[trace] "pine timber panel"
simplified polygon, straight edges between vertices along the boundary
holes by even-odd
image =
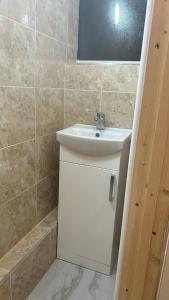
[[[154,235],[156,224],[155,220],[161,220],[159,213],[165,210],[162,204],[165,200],[161,201],[160,190],[163,171],[164,161],[167,143],[167,138],[169,127],[169,53],[168,49],[169,45],[169,0],[156,0],[154,8],[153,18],[146,73],[144,87],[143,98],[137,144],[133,177],[130,204],[125,243],[122,272],[120,283],[120,287],[119,300],[153,300],[156,292],[160,269],[160,264],[159,260],[164,244],[162,247],[167,219],[166,217],[162,225],[159,224],[161,230],[159,234]],[[159,235],[158,248],[158,256],[153,253],[155,239],[156,241]],[[149,296],[147,290],[149,289],[153,290]]]

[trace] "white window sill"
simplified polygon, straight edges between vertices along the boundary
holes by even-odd
[[[76,63],[79,64],[98,64],[113,65],[133,65],[131,64],[136,65],[140,65],[140,61],[98,61],[90,60],[92,61],[84,60],[76,60]]]

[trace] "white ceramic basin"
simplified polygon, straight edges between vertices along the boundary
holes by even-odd
[[[105,130],[97,130],[95,126],[84,125],[80,124],[75,125],[70,127],[66,129],[60,131],[56,133],[58,142],[62,145],[74,151],[85,155],[96,156],[103,156],[110,155],[114,153],[119,152],[123,149],[125,142],[130,140],[131,136],[131,130],[124,129],[110,128],[105,128]]]

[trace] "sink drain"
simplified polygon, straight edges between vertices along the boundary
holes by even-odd
[[[96,133],[96,137],[99,138],[100,137],[100,133]]]

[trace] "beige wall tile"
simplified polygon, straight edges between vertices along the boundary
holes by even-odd
[[[68,45],[67,50],[66,62],[67,64],[71,64],[74,63],[75,65],[77,58],[77,48],[69,46]]]
[[[103,93],[101,109],[106,115],[106,126],[110,127],[125,128],[132,128],[133,120],[134,108],[135,104],[135,100],[136,94],[122,93],[105,92]]]
[[[0,1],[0,13],[1,13],[23,24],[34,28],[35,24],[35,0],[4,0]]]
[[[73,46],[73,47],[77,48],[78,44],[78,31],[79,25],[78,27],[79,21],[79,0],[70,0],[67,2],[68,16],[68,44]]]
[[[0,299],[5,300],[11,300],[10,291],[10,280],[9,275],[5,280],[1,282],[0,280]]]
[[[50,235],[48,235],[42,242],[33,252],[33,253],[26,258],[11,275],[12,298],[12,300],[25,300],[27,297],[31,292],[48,269],[49,267],[50,244]]]
[[[44,274],[45,274],[49,267],[49,263],[50,247],[50,237],[49,234],[35,250],[32,254],[33,263],[32,266],[32,276],[34,280],[34,284],[36,281],[36,285],[37,284]]]
[[[49,175],[53,173],[57,170],[58,166],[59,152],[59,145],[56,141],[56,135],[54,134],[52,135],[45,136],[43,137],[38,139],[37,142],[36,146],[37,166],[37,179],[38,181]]]
[[[36,127],[37,125],[36,131],[38,136],[46,135],[55,132],[60,129],[63,128],[63,124],[64,120],[63,120],[64,98],[64,94],[63,89],[43,89],[37,88],[36,91]]]
[[[63,63],[58,63],[54,61],[42,60],[38,60],[36,66],[35,87],[40,87],[59,88],[64,88],[64,77],[65,67]]]
[[[103,81],[103,90],[106,91],[122,92],[129,93],[136,92],[138,79],[139,67],[138,65],[115,65],[111,66],[105,66],[104,68]]]
[[[65,42],[66,40],[67,22],[66,15],[66,11],[65,0],[37,0],[37,30],[41,32],[45,33],[51,36],[60,41]]]
[[[98,65],[99,66],[91,65],[80,65],[76,64],[74,65],[68,65],[66,66],[65,79],[65,87],[68,89],[72,89],[91,90],[101,90],[102,69],[102,67]]]
[[[6,148],[0,150],[0,192],[1,190],[0,197],[0,205],[8,201],[16,196],[31,186],[35,183],[35,141],[27,142]]]
[[[58,221],[58,209],[57,207],[48,215],[47,216],[39,225],[39,226],[47,229],[51,231],[55,226],[56,228],[56,225]]]
[[[8,271],[0,267],[0,282],[1,282],[6,278],[8,277],[9,273]]]
[[[9,58],[9,56],[3,53],[0,57],[0,85],[3,86],[20,86],[33,87],[34,85],[34,72],[35,68],[34,61],[32,60],[27,59],[23,59]]]
[[[57,227],[53,228],[50,235],[51,235],[50,238],[50,261],[51,265],[55,260],[57,255]]]
[[[40,225],[39,223],[36,227],[34,227],[32,231],[26,235],[26,237],[20,242],[21,248],[22,246],[21,244],[30,245],[30,249],[32,249],[36,247],[47,235],[49,232],[50,231],[49,228],[45,228],[41,226]],[[23,241],[25,242],[22,242]]]
[[[87,91],[69,90],[65,90],[65,125],[66,127],[73,124],[77,123],[90,124],[94,124],[94,114],[100,110],[100,94],[99,92]]]
[[[36,191],[35,187],[33,187],[14,199],[4,206],[0,206],[0,237],[1,235],[0,244],[0,258],[8,251],[23,237],[35,226],[36,222]]]
[[[0,15],[0,85],[7,85],[9,86],[16,85],[33,86],[34,80],[33,60],[35,57],[35,33],[31,30],[19,24],[14,22],[7,19]]]
[[[21,249],[17,244],[37,223],[37,219],[40,220],[57,205],[58,177],[57,173],[59,154],[59,146],[56,142],[55,131],[64,127],[64,76],[66,59],[70,62],[74,62],[76,58],[77,40],[77,5],[76,0],[69,1],[65,0],[0,0],[0,137],[0,238],[0,258],[15,245],[15,258],[8,259],[8,266],[23,262],[12,274],[13,299],[25,300],[29,293],[47,269],[49,265],[56,257],[56,232],[53,228],[54,215],[51,224],[52,232],[30,257],[27,261],[22,261],[21,256],[30,251],[33,242],[41,236],[48,234],[46,227],[48,222],[41,226],[40,231],[32,235],[30,241],[24,239]],[[0,291],[4,300],[8,299],[5,293],[8,289],[8,283]],[[87,115],[88,108],[94,107],[88,103],[85,107]],[[37,33],[35,29],[35,19],[37,19]],[[34,6],[37,1],[37,12]],[[68,31],[67,25],[69,21],[70,27]]]
[[[0,144],[0,148],[3,147],[21,142],[35,137],[35,104],[34,89],[30,88],[16,88],[0,88]]]
[[[47,215],[57,206],[58,200],[58,173],[57,173],[46,178],[37,184],[37,215],[38,221],[40,221]]]
[[[36,52],[36,59],[45,60],[54,60],[57,62],[64,62],[66,59],[66,46],[62,44],[54,39],[44,35],[40,33],[37,33],[36,42],[37,49]]]
[[[1,14],[17,21],[21,23],[30,27],[35,27],[35,0],[0,0],[0,14]]]
[[[35,27],[35,0],[8,0],[9,2],[9,17],[14,19],[23,24],[33,28]]]
[[[22,59],[34,59],[35,57],[35,32],[25,27],[2,16],[0,16],[0,52],[1,54],[5,53],[9,58]]]

